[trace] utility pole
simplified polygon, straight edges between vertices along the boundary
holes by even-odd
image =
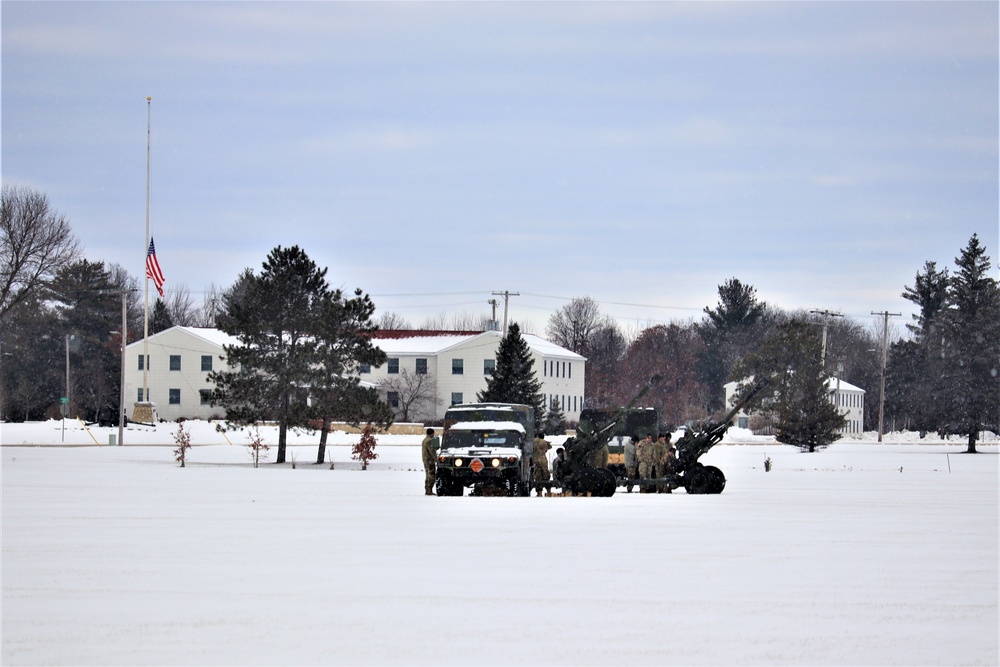
[[[827,345],[827,334],[829,319],[831,317],[843,317],[842,313],[825,310],[813,310],[809,313],[816,314],[820,314],[824,316],[822,339],[822,343],[821,362],[825,371],[825,360]]]
[[[872,311],[871,315],[880,315],[884,317],[883,328],[883,344],[881,368],[880,397],[878,424],[878,442],[882,443],[883,437],[884,411],[885,382],[886,378],[887,356],[888,332],[888,323],[889,317],[896,316],[901,316],[901,313],[877,312]]]
[[[497,296],[504,296],[504,318],[502,336],[505,337],[507,332],[509,298],[512,296],[520,296],[519,292],[510,292],[506,290],[502,292],[492,292],[492,295]]]
[[[495,299],[491,299],[487,302],[492,308],[491,325],[495,331],[497,327],[496,314],[496,310],[499,302]]]

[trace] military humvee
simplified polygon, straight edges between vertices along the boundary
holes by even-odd
[[[441,447],[437,461],[436,493],[440,496],[462,496],[466,487],[470,487],[473,495],[493,495],[526,496],[530,494],[531,465],[534,446],[534,409],[526,405],[491,403],[454,405],[446,411]]]

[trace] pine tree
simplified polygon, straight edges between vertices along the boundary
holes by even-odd
[[[989,275],[991,261],[975,233],[955,261],[958,269],[948,284],[948,308],[943,315],[943,339],[941,385],[944,390],[941,395],[948,421],[944,426],[944,431],[968,434],[968,452],[975,453],[979,432],[996,421],[1000,405],[1000,375],[998,367],[1000,356],[1000,291],[996,280]]]
[[[824,370],[821,357],[821,341],[814,326],[802,319],[793,319],[779,327],[777,332],[763,343],[758,351],[746,357],[736,368],[734,373],[745,378],[770,378],[774,391],[764,392],[751,409],[755,412],[763,412],[777,421],[779,428],[777,440],[800,447],[812,452],[833,442],[840,437],[839,430],[845,425],[845,419],[831,401],[826,381],[829,377]]]
[[[565,432],[566,428],[566,421],[558,398],[554,398],[550,407],[545,417],[544,424],[544,432],[548,434],[561,434]]]
[[[149,322],[149,333],[154,334],[164,331],[174,326],[173,319],[165,302],[161,299],[157,298],[153,306]]]
[[[519,325],[513,322],[508,328],[507,334],[501,339],[497,353],[495,370],[487,379],[487,388],[476,396],[479,402],[494,402],[530,405],[534,408],[536,429],[541,429],[544,410],[544,397],[541,391],[542,383],[537,379],[533,368],[534,362],[527,344],[521,335]]]
[[[279,246],[270,252],[260,274],[246,277],[243,297],[231,303],[225,317],[220,319],[220,329],[240,340],[238,345],[225,345],[224,349],[228,364],[237,370],[212,372],[208,378],[216,384],[212,400],[226,408],[228,421],[235,427],[253,424],[266,419],[278,420],[279,430],[276,463],[285,463],[287,428],[307,425],[313,414],[306,398],[307,389],[313,384],[319,363],[317,331],[320,307],[328,292],[324,269],[320,269],[297,245],[286,249]]]
[[[698,371],[701,380],[709,389],[707,408],[712,411],[722,408],[724,401],[724,384],[729,378],[734,365],[753,348],[760,339],[759,331],[766,325],[767,307],[765,303],[758,300],[754,286],[744,284],[736,278],[731,278],[718,287],[719,303],[715,309],[703,308],[707,318],[696,327],[704,346],[698,353]]]

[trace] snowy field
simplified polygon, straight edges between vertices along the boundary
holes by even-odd
[[[124,446],[106,445],[117,429],[85,429],[68,423],[0,424],[2,479],[2,664],[7,665],[301,665],[309,664],[490,665],[997,665],[998,658],[998,449],[995,438],[968,456],[963,442],[848,441],[811,455],[758,438],[755,444],[722,444],[702,459],[723,469],[730,480],[722,496],[616,494],[610,498],[425,498],[417,436],[383,436],[367,472],[349,457],[357,435],[331,434],[334,465],[315,465],[317,435],[294,434],[288,464],[252,468],[244,434],[218,434],[208,424],[193,424],[194,443],[184,470],[173,459],[175,425],[126,429]]]

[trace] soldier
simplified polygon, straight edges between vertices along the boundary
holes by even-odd
[[[436,465],[437,451],[440,446],[439,439],[435,436],[435,432],[433,428],[426,429],[426,435],[421,444],[422,450],[422,458],[425,471],[425,495],[434,495],[434,489],[436,474]]]
[[[670,435],[660,435],[654,446],[654,477],[661,478],[667,476],[667,464],[669,451],[670,447],[669,443]],[[656,493],[663,493],[667,488],[665,484],[661,483],[656,485]]]
[[[591,452],[589,459],[590,466],[596,468],[607,468],[609,457],[609,449],[606,442],[602,447]]]
[[[651,435],[647,435],[637,446],[637,459],[639,466],[639,475],[640,479],[652,479],[655,468],[655,457],[654,446]],[[652,488],[647,485],[640,485],[640,493],[647,493],[652,491]]]
[[[624,462],[626,470],[626,475],[629,481],[627,488],[627,492],[631,493],[633,489],[633,485],[630,481],[636,478],[638,465],[637,454],[637,445],[639,438],[637,434],[634,434],[629,437],[629,441],[624,446]]]
[[[669,446],[665,468],[667,476],[672,476],[673,474],[676,463],[676,447],[670,443],[671,436],[668,433],[667,440]],[[664,493],[672,493],[672,487],[666,483]]]
[[[550,478],[548,465],[547,454],[552,445],[544,439],[544,433],[539,433],[534,440],[534,448],[532,456],[532,480],[535,482],[547,482]],[[536,483],[535,487],[536,495],[541,496],[544,488],[546,495],[551,495],[551,491],[544,485]]]
[[[554,484],[562,488],[565,481],[564,477],[566,470],[566,458],[564,448],[560,447],[556,449],[556,456],[553,461],[552,466],[552,477]]]

